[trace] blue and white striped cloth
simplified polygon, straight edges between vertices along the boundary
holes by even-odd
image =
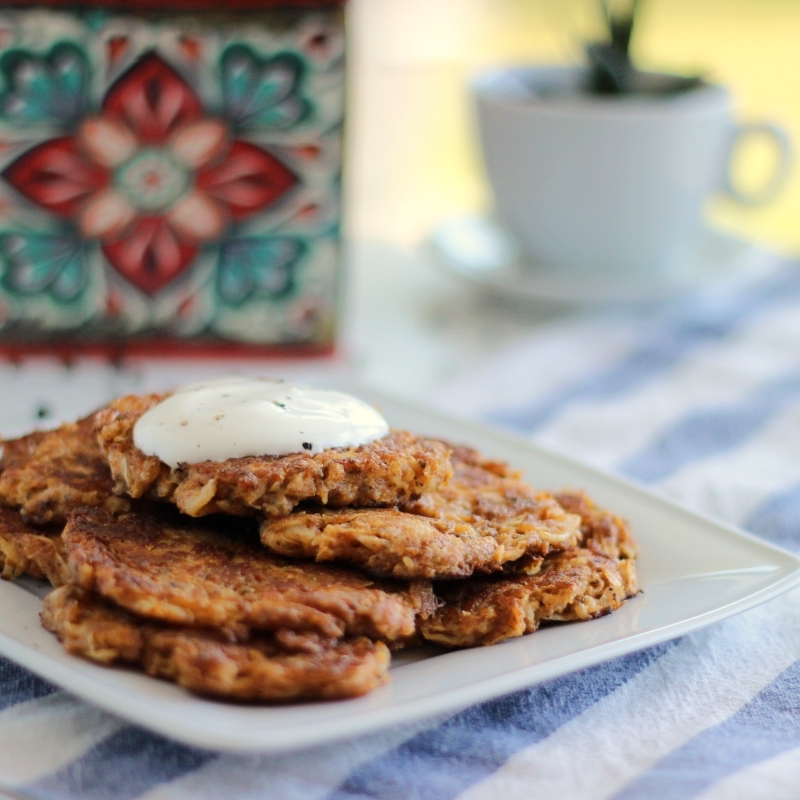
[[[686,637],[443,718],[306,751],[278,756],[238,757],[186,747],[145,732],[71,698],[9,662],[0,659],[0,785],[25,798],[100,800],[211,800],[256,798],[353,800],[536,798],[641,800],[682,798],[779,800],[800,798],[800,589],[735,618]],[[531,440],[633,478],[681,502],[740,525],[792,549],[800,550],[800,268],[787,264],[764,278],[697,296],[656,313],[608,314],[561,324],[540,333],[442,392],[438,403],[451,411],[505,425]]]

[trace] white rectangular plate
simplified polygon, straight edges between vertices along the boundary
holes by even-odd
[[[688,633],[762,603],[800,583],[800,561],[791,554],[747,534],[684,510],[631,484],[489,430],[359,390],[361,396],[375,401],[393,426],[470,445],[525,470],[526,478],[539,488],[584,488],[602,505],[629,519],[642,548],[637,572],[644,592],[613,614],[593,621],[556,626],[491,647],[443,653],[431,650],[397,659],[390,684],[358,700],[273,707],[243,706],[198,699],[171,685],[125,669],[104,668],[65,654],[54,637],[39,626],[40,599],[28,583],[0,583],[0,653],[92,703],[146,727],[189,744],[234,752],[276,752],[322,743],[455,710]]]

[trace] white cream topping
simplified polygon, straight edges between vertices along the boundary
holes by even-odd
[[[229,377],[182,387],[144,414],[134,426],[134,443],[144,454],[156,456],[170,467],[207,461],[223,461],[230,458],[265,455],[284,455],[297,452],[318,453],[328,448],[366,444],[387,434],[389,429],[386,421],[372,406],[347,394],[290,385],[281,381]]]

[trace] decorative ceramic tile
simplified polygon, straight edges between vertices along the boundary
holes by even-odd
[[[341,138],[344,96],[344,40],[341,10],[128,16],[96,10],[0,9],[0,338],[10,341],[74,334],[89,340],[156,335],[279,345],[327,345],[332,339],[335,321],[340,211]]]

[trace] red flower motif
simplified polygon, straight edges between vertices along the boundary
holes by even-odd
[[[34,147],[7,168],[4,175],[9,182],[30,199],[61,217],[72,217],[77,214],[91,195],[108,184],[111,175],[108,170],[86,159],[75,137],[63,137],[48,141]]]
[[[220,239],[229,225],[241,221],[273,204],[298,182],[296,176],[272,155],[252,143],[231,138],[229,126],[222,120],[205,117],[200,101],[186,81],[160,57],[151,53],[138,61],[107,93],[99,116],[85,119],[74,136],[56,138],[37,145],[6,168],[3,175],[21,194],[59,217],[74,219],[83,237],[100,240],[104,254],[116,270],[147,294],[155,294],[190,267],[203,243]]]
[[[126,124],[136,134],[142,145],[159,145],[164,143],[173,132],[183,125],[203,119],[203,111],[200,101],[182,77],[156,54],[152,53],[145,56],[115,83],[103,101],[104,116],[114,117]]]

